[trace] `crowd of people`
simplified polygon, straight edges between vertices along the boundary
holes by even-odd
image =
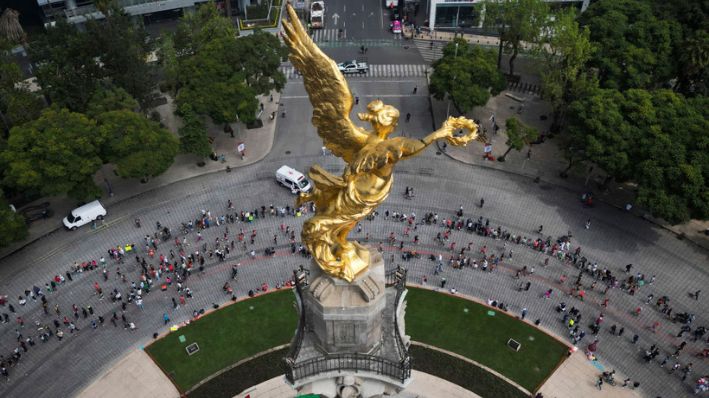
[[[87,327],[102,328],[107,320],[114,326],[133,332],[145,308],[145,298],[157,290],[171,296],[172,310],[188,306],[194,292],[187,286],[195,275],[203,274],[207,265],[220,264],[237,255],[254,259],[262,254],[267,257],[282,253],[310,258],[310,253],[298,240],[295,228],[287,224],[294,218],[304,217],[315,210],[312,204],[296,207],[261,206],[250,210],[235,211],[233,202],[228,201],[225,210],[216,216],[209,210],[198,211],[194,220],[187,220],[173,230],[156,222],[154,231],[145,235],[139,245],[134,243],[117,245],[96,258],[78,260],[63,274],[57,274],[42,287],[35,285],[21,293],[16,301],[21,311],[31,302],[41,302],[44,315],[33,318],[33,326],[28,326],[11,298],[0,296],[3,323],[10,324],[10,311],[16,319],[16,346],[10,353],[0,356],[0,373],[9,378],[9,371],[38,340],[45,343],[56,337],[58,341]],[[356,239],[377,244],[378,251],[391,250],[390,267],[396,261],[395,252],[406,262],[424,257],[432,262],[431,274],[437,276],[444,272],[460,272],[465,269],[494,272],[502,266],[519,280],[518,292],[530,291],[536,267],[561,265],[561,276],[554,283],[562,289],[545,288],[541,298],[560,296],[583,301],[591,291],[603,300],[600,306],[603,310],[609,306],[608,292],[613,288],[635,297],[655,283],[656,277],[633,271],[633,264],[616,269],[585,257],[580,246],[575,246],[571,231],[556,238],[544,234],[543,226],[528,234],[519,234],[500,226],[494,226],[483,216],[467,217],[461,206],[448,214],[426,213],[419,219],[414,211],[405,212],[382,209],[368,216],[365,222],[377,219],[394,226],[386,238],[373,240],[360,222],[354,232]],[[91,280],[94,290],[93,300],[103,302],[105,285],[113,309],[99,315],[89,302],[65,308],[51,301],[52,293],[75,281]],[[570,343],[580,345],[589,332],[597,337],[601,331],[605,316],[601,312],[584,328],[581,311],[563,302],[550,310],[559,312],[559,320],[568,328]],[[663,294],[656,298],[651,292],[644,301],[669,320],[679,324],[678,338],[688,332],[696,343],[706,336],[706,327],[694,325],[696,316],[690,313],[673,311],[670,298]],[[515,267],[511,261],[518,246],[544,254],[541,262]],[[690,360],[681,365],[678,358],[687,343],[683,341],[671,357],[674,362],[668,371],[679,370],[683,381],[691,374],[693,366]],[[233,284],[237,283],[240,263],[231,267],[231,274],[221,286],[223,293],[233,300],[237,298]],[[259,220],[283,218],[277,230],[266,231],[259,229]],[[643,357],[648,362],[655,360],[664,368],[671,360],[657,361],[660,349],[654,345]],[[247,289],[251,297],[269,289],[269,281]],[[600,339],[596,337],[584,350],[593,360]],[[508,312],[510,305],[489,298],[489,305]],[[611,335],[622,336],[626,328],[613,324],[608,330]],[[270,281],[276,288],[291,287],[292,281],[287,280]],[[125,264],[134,260],[138,271],[129,273]],[[191,316],[198,317],[206,311],[202,308],[194,308]],[[168,312],[160,310],[165,325],[171,321]],[[490,239],[491,243],[475,244],[478,238]],[[405,196],[413,198],[413,188],[408,187]],[[258,244],[269,243],[257,251],[257,237],[262,237]],[[709,352],[704,348],[696,355],[706,357]],[[574,270],[578,273],[574,280],[566,275]],[[138,306],[139,312],[129,312],[130,305]],[[637,343],[639,336],[635,333],[629,344]],[[143,230],[142,224],[136,219],[136,228]],[[443,276],[440,287],[445,288],[446,280]],[[429,276],[423,275],[422,283],[426,283]],[[657,330],[657,322],[649,328]]]

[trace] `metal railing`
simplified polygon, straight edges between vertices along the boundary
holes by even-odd
[[[392,361],[382,357],[356,353],[344,353],[342,354],[333,354],[315,358],[296,364],[289,366],[286,372],[286,378],[291,384],[298,380],[324,373],[331,372],[340,372],[344,371],[355,372],[369,372],[389,377],[403,383],[411,376],[411,364],[408,357],[404,360],[400,362]]]
[[[405,359],[408,363],[410,361],[408,352],[408,348],[404,342],[399,329],[397,312],[398,304],[405,288],[407,277],[407,269],[397,265],[397,268],[391,271],[385,275],[385,280],[387,285],[392,285],[396,287],[397,291],[394,303],[395,307],[393,316],[394,326],[394,334],[398,353],[400,357]]]
[[[297,297],[297,301],[299,313],[299,319],[295,335],[285,360],[286,364],[286,369],[289,369],[291,365],[296,359],[300,351],[304,337],[305,331],[305,311],[303,303],[303,287],[308,285],[307,274],[302,265],[299,270],[295,270],[293,271]]]

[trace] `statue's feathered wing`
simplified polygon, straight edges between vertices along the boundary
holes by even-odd
[[[291,5],[287,4],[287,9],[289,21],[283,20],[284,40],[290,49],[289,59],[303,77],[305,89],[308,93],[313,109],[312,123],[316,127],[318,135],[322,138],[326,147],[335,155],[343,158],[347,163],[351,163],[356,153],[366,144],[367,134],[365,130],[353,124],[349,116],[353,106],[352,96],[345,79],[334,61],[322,52],[315,44],[304,29]]]

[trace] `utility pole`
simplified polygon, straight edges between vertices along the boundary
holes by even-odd
[[[447,114],[447,119],[450,115],[450,103],[451,105],[450,92],[448,95]],[[455,42],[455,48],[454,59],[457,59],[457,55],[459,43],[457,42]],[[453,83],[455,83],[455,78],[454,76]]]

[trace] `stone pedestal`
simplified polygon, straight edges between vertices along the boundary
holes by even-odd
[[[352,283],[327,275],[317,266],[311,267],[310,284],[303,296],[304,306],[309,329],[313,334],[315,345],[324,353],[358,353],[371,354],[380,346],[382,335],[382,316],[386,305],[384,263],[381,255],[376,252],[371,257],[371,266]]]
[[[286,359],[286,381],[301,394],[320,394],[329,398],[366,398],[390,396],[402,391],[411,379],[411,365],[408,353],[409,337],[404,335],[405,289],[406,270],[399,269],[386,273],[382,256],[375,249],[371,249],[370,267],[351,283],[325,274],[314,262],[311,266],[308,278],[303,272],[297,286],[296,293],[300,315],[299,325]]]

